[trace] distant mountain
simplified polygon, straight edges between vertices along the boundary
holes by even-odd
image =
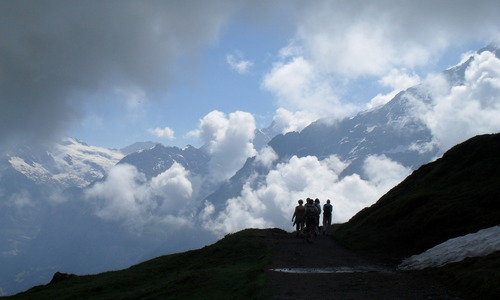
[[[132,153],[148,149],[152,149],[152,148],[161,143],[150,142],[152,141],[149,141],[145,142],[139,142],[133,143],[133,144],[126,147],[119,149],[121,150],[119,151],[125,155],[133,154]]]
[[[477,136],[450,149],[440,159],[422,166],[372,206],[361,211],[345,224],[335,225],[333,237],[348,247],[369,255],[395,259],[388,267],[406,256],[420,252],[449,239],[496,225],[500,223],[500,168],[500,133]],[[202,298],[265,298],[268,283],[264,274],[276,255],[274,251],[283,251],[282,247],[274,248],[269,245],[280,245],[286,239],[297,239],[279,229],[247,229],[226,236],[215,244],[191,251],[157,257],[126,269],[87,276],[79,276],[57,273],[49,284],[36,286],[11,298],[16,299],[53,298],[74,297],[88,299],[98,298],[145,297]],[[497,299],[499,288],[495,281],[499,275],[500,256],[497,252],[484,257],[474,258],[435,269],[413,274],[437,280],[470,299]],[[391,278],[406,275],[399,272],[391,272]],[[75,243],[81,242],[77,238],[69,236]],[[102,238],[111,238],[101,231]],[[351,262],[347,260],[344,267],[348,267]],[[374,280],[369,277],[363,276],[364,280]],[[314,243],[306,248],[314,249]],[[60,252],[65,255],[61,249],[52,249]],[[383,274],[385,281],[389,274]],[[334,274],[322,276],[339,276]]]
[[[149,179],[158,175],[164,172],[170,168],[174,162],[180,163],[187,170],[196,174],[204,175],[208,174],[208,162],[210,158],[206,152],[189,145],[183,148],[173,147],[167,147],[157,143],[153,148],[131,153],[118,162],[118,164],[129,164],[134,166]]]
[[[432,139],[431,132],[419,118],[412,113],[414,101],[429,102],[430,94],[423,86],[417,86],[397,94],[391,101],[380,107],[359,113],[358,115],[335,122],[325,119],[318,120],[305,128],[300,132],[293,132],[277,135],[268,144],[279,157],[271,168],[265,168],[251,157],[247,162],[232,178],[213,194],[206,198],[217,206],[221,208],[221,199],[227,199],[238,196],[242,189],[244,184],[248,182],[250,177],[254,178],[255,185],[279,163],[287,162],[292,156],[302,157],[309,156],[316,156],[320,161],[334,154],[344,161],[349,162],[349,166],[342,172],[341,177],[357,173],[363,178],[364,174],[362,167],[366,158],[371,155],[383,155],[400,164],[411,169],[415,169],[439,155],[439,149],[433,148],[422,151],[423,146],[430,143]]]
[[[429,161],[438,154],[437,149],[432,149],[428,152],[422,153],[417,150],[419,146],[431,142],[432,137],[430,131],[420,119],[412,113],[412,102],[415,98],[425,102],[430,95],[421,87],[414,87],[398,94],[388,103],[378,108],[360,113],[356,116],[333,123],[325,119],[314,122],[300,132],[294,132],[276,136],[269,144],[282,160],[286,160],[294,155],[301,157],[312,155],[322,159],[334,154],[345,161],[351,161],[350,165],[344,172],[343,176],[355,173],[362,175],[364,173],[360,169],[361,164],[368,155],[384,155],[410,168],[415,168]]]
[[[84,187],[94,181],[103,177],[109,169],[125,156],[119,151],[90,146],[73,138],[67,138],[57,144],[43,149],[17,149],[16,153],[8,154],[1,158],[5,169],[11,168],[23,175],[29,180],[38,185],[50,186],[57,187],[62,189],[72,187]]]
[[[440,159],[422,166],[370,207],[363,209],[346,223],[339,226],[335,236],[349,247],[359,250],[374,252],[394,258],[400,258],[420,253],[451,238],[471,233],[500,224],[500,168],[500,133],[477,136],[451,148]]]
[[[77,235],[84,230],[90,236],[95,235],[90,224],[99,224],[97,219],[89,215],[89,207],[80,198],[82,188],[103,177],[123,156],[119,151],[90,146],[75,139],[67,138],[57,144],[41,148],[18,148],[15,152],[7,153],[0,158],[0,266],[0,292],[11,292],[32,284],[39,272],[50,272],[51,263],[46,262],[56,255],[58,259],[65,256],[55,254],[64,250],[70,257],[69,240],[63,241],[63,235]],[[58,221],[58,225],[50,229],[48,224]],[[56,261],[52,266],[61,263]]]
[[[431,91],[425,85],[418,85],[401,92],[385,105],[360,113],[355,116],[334,122],[328,119],[318,120],[299,132],[278,134],[276,124],[255,131],[254,148],[259,151],[269,146],[278,156],[271,164],[263,164],[258,157],[252,157],[227,181],[221,182],[209,177],[210,155],[204,149],[187,146],[183,148],[165,146],[152,142],[136,143],[119,151],[90,146],[77,140],[69,138],[54,146],[40,149],[28,148],[17,149],[0,157],[0,271],[0,292],[10,293],[37,282],[59,266],[85,273],[135,263],[141,257],[150,257],[154,254],[197,246],[212,238],[200,223],[215,216],[226,207],[226,200],[242,195],[243,185],[256,189],[278,165],[287,163],[293,156],[302,157],[313,156],[322,161],[333,154],[348,165],[339,176],[343,178],[356,173],[361,178],[367,177],[363,169],[364,160],[371,155],[383,155],[413,171],[442,155],[442,150],[432,146],[431,131],[414,112],[416,105],[427,105],[433,101]],[[162,221],[147,228],[127,226],[115,220],[104,220],[96,214],[103,206],[116,212],[118,207],[125,210],[123,220],[130,212],[132,223],[140,212],[146,224],[152,219]],[[155,190],[156,194],[149,194],[152,180],[167,172],[174,164],[182,166],[186,172],[164,181],[159,180],[159,185],[167,183],[169,188],[180,188],[185,179],[189,182],[189,193],[169,195],[162,189]],[[140,177],[104,185],[114,166],[133,165]],[[463,85],[467,67],[473,62],[473,58],[443,72],[452,86]],[[90,202],[85,193],[92,186],[117,188],[107,193],[109,199],[97,197]],[[183,230],[174,231],[168,223],[183,220]],[[491,45],[479,51],[492,51],[500,58],[498,47]],[[133,189],[115,199],[125,184],[129,184]],[[207,203],[213,204],[213,211],[203,211]],[[181,195],[184,203],[176,203]],[[196,209],[186,208],[187,202]]]
[[[257,151],[259,151],[263,148],[266,147],[269,142],[276,136],[281,133],[279,129],[277,127],[276,123],[273,121],[270,126],[266,127],[267,128],[257,129],[255,131],[255,137],[253,141],[254,146]]]
[[[420,106],[429,106],[433,101],[433,95],[430,87],[422,83],[399,93],[390,101],[384,105],[360,113],[353,117],[343,119],[339,121],[333,121],[327,118],[316,121],[299,132],[291,132],[275,136],[268,144],[278,156],[271,167],[264,167],[254,158],[249,158],[245,165],[227,182],[206,198],[218,208],[222,209],[226,199],[239,196],[245,184],[253,180],[253,186],[258,186],[266,175],[280,163],[286,163],[294,156],[301,157],[314,156],[321,160],[333,155],[350,164],[340,174],[340,178],[357,173],[361,178],[365,177],[363,166],[365,159],[372,155],[383,155],[400,164],[412,170],[440,156],[445,149],[439,149],[432,144],[433,138],[431,131],[415,111]],[[451,87],[463,85],[465,80],[465,71],[473,60],[472,56],[468,60],[456,66],[442,72],[447,79]],[[500,48],[495,43],[478,51],[479,52],[490,51],[500,58]]]

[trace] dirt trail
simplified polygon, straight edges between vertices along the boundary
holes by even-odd
[[[321,299],[355,299],[359,300],[370,299],[462,299],[455,293],[449,291],[431,278],[425,277],[418,273],[398,272],[391,267],[373,259],[368,259],[355,254],[340,246],[328,236],[319,236],[312,244],[291,234],[275,235],[270,241],[275,252],[273,262],[268,269],[319,268],[329,268],[336,269],[340,268],[345,272],[335,273],[304,273],[300,274],[274,271],[270,271],[270,288],[276,300]],[[350,272],[359,268],[363,268],[363,272]]]

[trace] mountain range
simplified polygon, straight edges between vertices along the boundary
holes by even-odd
[[[389,103],[341,120],[320,119],[299,132],[277,134],[274,125],[255,132],[254,146],[260,155],[248,158],[238,171],[226,181],[215,178],[211,172],[211,155],[202,147],[171,147],[149,142],[135,144],[120,150],[95,147],[71,138],[43,148],[23,148],[4,153],[0,160],[0,260],[2,267],[0,279],[0,293],[10,294],[46,281],[56,270],[82,274],[121,268],[160,254],[187,250],[212,242],[225,233],[243,226],[263,226],[258,223],[235,225],[220,224],[227,215],[228,201],[265,186],[270,176],[294,159],[313,158],[320,163],[329,161],[333,157],[343,164],[337,171],[338,180],[357,177],[361,180],[371,180],[365,166],[367,159],[374,156],[389,160],[411,171],[441,156],[445,150],[437,146],[432,130],[418,112],[423,107],[431,106],[435,100],[432,88],[424,83],[399,92]],[[449,84],[448,90],[464,84],[467,70],[475,59],[471,58],[441,74]],[[285,227],[290,209],[286,206],[283,213],[264,213],[253,216],[257,221],[267,218],[266,223],[279,227]],[[477,53],[490,52],[498,58],[500,54],[498,46],[490,45]],[[262,153],[271,153],[272,160],[263,162]],[[250,206],[244,216],[259,210]],[[350,218],[356,211],[345,214],[342,218]],[[375,198],[363,206],[375,203]]]
[[[428,267],[424,270],[404,271],[395,269],[402,259],[435,246],[448,244],[462,236],[500,224],[499,189],[500,133],[477,136],[453,147],[437,160],[420,167],[371,206],[362,210],[346,223],[333,225],[328,236],[318,238],[312,244],[280,229],[247,229],[226,236],[212,245],[186,252],[160,256],[122,270],[86,276],[56,273],[50,283],[34,287],[11,298],[14,299],[108,299],[112,298],[143,299],[273,299],[280,295],[292,295],[298,299],[330,295],[333,288],[336,297],[382,299],[393,298],[436,299],[497,299],[499,291],[500,239],[488,245],[497,245],[488,255],[476,256],[461,249],[448,249],[447,253],[467,257],[440,267]],[[316,294],[310,291],[305,298],[292,286],[294,274],[283,274],[278,284],[270,269],[277,266],[292,270],[322,270],[321,275],[301,274],[300,280],[314,276]],[[329,264],[340,264],[338,273],[326,271]],[[284,254],[284,249],[293,245],[296,249],[290,254]],[[477,249],[487,247],[482,245],[474,245]],[[365,268],[360,271],[349,271],[357,268]],[[332,238],[338,243],[327,241]],[[303,268],[292,268],[298,265]]]

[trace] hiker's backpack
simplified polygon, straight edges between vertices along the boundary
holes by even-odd
[[[332,214],[333,206],[330,204],[325,204],[323,208],[324,212],[325,215],[330,216]]]
[[[297,206],[296,210],[295,214],[296,212],[296,217],[300,218],[302,219],[305,215],[306,211],[306,207],[302,206]]]
[[[306,215],[305,213],[306,219],[310,219],[318,217],[317,216],[317,208],[313,205],[307,205],[306,208]]]

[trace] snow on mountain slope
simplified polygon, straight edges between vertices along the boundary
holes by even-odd
[[[88,145],[72,138],[66,138],[62,142],[47,150],[41,159],[29,155],[11,156],[8,160],[10,164],[14,169],[23,174],[37,184],[46,184],[58,186],[62,188],[75,187],[84,187],[94,181],[103,177],[108,170],[124,157],[122,153],[116,150],[112,150]]]
[[[152,149],[153,148],[160,143],[158,143],[153,142],[149,141],[147,142],[137,142],[124,148],[121,148],[120,151],[121,152],[126,155],[132,154],[132,153],[148,149]]]
[[[498,132],[500,128],[498,116],[499,108],[500,48],[496,45],[491,45],[471,55],[469,59],[439,74],[431,74],[420,84],[400,92],[384,105],[361,112],[355,116],[336,121],[325,118],[312,123],[301,131],[277,135],[268,144],[270,150],[265,153],[273,153],[273,161],[264,168],[260,163],[259,156],[248,159],[245,165],[230,180],[206,198],[206,208],[202,216],[208,216],[226,231],[242,229],[249,224],[263,227],[273,222],[272,226],[280,227],[287,226],[289,213],[299,198],[318,197],[322,200],[332,197],[338,208],[334,213],[334,219],[340,222],[346,221],[362,208],[371,205],[394,185],[420,166],[437,158],[454,145],[476,135]],[[209,222],[211,228],[217,227]]]

